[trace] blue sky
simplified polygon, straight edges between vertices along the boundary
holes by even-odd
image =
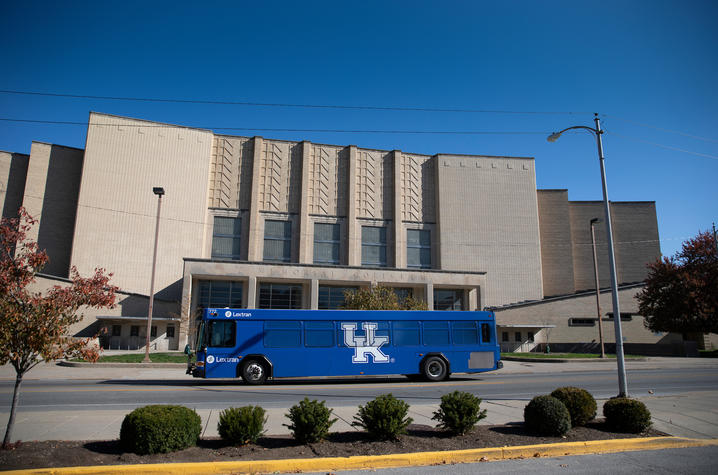
[[[253,106],[63,98],[0,93],[0,119],[86,122],[89,110],[212,129],[222,133],[360,146],[427,154],[454,153],[535,157],[538,188],[568,188],[570,200],[601,200],[601,186],[595,142],[588,133],[568,133],[553,145],[545,140],[550,132],[574,125],[592,125],[592,112],[599,112],[605,130],[604,142],[610,199],[656,202],[662,253],[673,254],[684,240],[718,221],[718,95],[715,90],[718,83],[718,1],[623,1],[389,2],[152,2],[3,2],[0,8],[0,89],[101,96],[297,104],[506,111],[513,113],[419,111]],[[33,140],[84,148],[86,126],[0,121],[0,150],[28,153]],[[288,129],[439,132],[504,132],[493,134],[273,131],[256,129]]]

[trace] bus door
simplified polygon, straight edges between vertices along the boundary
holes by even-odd
[[[205,323],[205,344],[206,348],[205,365],[205,377],[210,378],[233,378],[237,376],[236,367],[239,360],[236,353],[237,337],[237,320],[228,320],[208,319]]]

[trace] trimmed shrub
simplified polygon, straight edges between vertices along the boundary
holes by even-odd
[[[618,432],[637,433],[641,433],[650,427],[651,423],[651,416],[650,412],[645,405],[640,401],[628,398],[617,397],[607,400],[603,407],[603,413],[606,419],[606,424],[610,429]]]
[[[571,419],[569,411],[561,401],[549,395],[535,396],[524,409],[524,420],[527,427],[530,431],[543,435],[556,436],[563,436],[571,427]]]
[[[596,416],[597,406],[595,399],[587,390],[581,388],[568,386],[555,389],[550,395],[561,401],[565,405],[569,412],[571,417],[571,423],[572,427],[583,426],[590,421]]]
[[[120,438],[120,443],[123,450],[141,455],[172,452],[196,445],[201,432],[201,418],[195,411],[183,406],[171,405],[150,405],[135,409],[125,417],[121,425]]]
[[[330,419],[333,410],[326,408],[325,401],[309,400],[306,396],[302,401],[291,407],[286,417],[290,419],[291,424],[282,424],[291,430],[295,439],[301,443],[315,443],[325,438],[329,434],[329,429],[338,419]]]
[[[448,431],[453,435],[459,435],[464,434],[470,431],[478,421],[486,417],[486,410],[480,410],[481,399],[467,392],[454,391],[441,397],[441,402],[438,411],[434,412],[432,419],[439,421],[438,427]]]
[[[220,412],[218,426],[218,432],[222,439],[234,445],[243,445],[249,443],[256,443],[259,438],[264,434],[264,425],[267,421],[267,417],[263,408],[259,406],[244,406],[237,408],[228,408]]]
[[[369,433],[370,437],[379,440],[396,440],[400,434],[406,433],[406,429],[413,419],[407,416],[409,405],[404,401],[394,398],[392,394],[381,395],[370,401],[364,406],[359,405],[358,410],[358,414],[354,417],[353,426],[361,427]]]

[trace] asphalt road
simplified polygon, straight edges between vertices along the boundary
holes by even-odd
[[[363,404],[378,395],[390,392],[412,404],[436,404],[443,394],[456,390],[466,391],[488,400],[529,400],[535,395],[548,393],[560,386],[572,385],[585,388],[598,399],[613,397],[617,392],[616,371],[560,372],[556,372],[535,374],[503,374],[499,372],[468,376],[458,376],[442,383],[410,382],[405,377],[352,380],[323,380],[319,381],[285,380],[272,382],[264,386],[247,386],[239,381],[199,380],[190,377],[160,380],[106,379],[98,380],[30,380],[23,383],[20,405],[23,411],[81,411],[129,409],[149,404],[180,404],[199,409],[221,409],[231,406],[259,404],[266,408],[287,408],[306,396],[326,401],[330,407],[353,406]],[[718,368],[697,368],[693,369],[655,369],[635,370],[628,372],[628,386],[631,396],[674,396],[689,392],[718,390]],[[9,412],[13,386],[13,381],[0,381],[0,412]]]
[[[565,474],[591,474],[632,475],[644,473],[672,475],[685,474],[716,474],[715,460],[718,455],[718,447],[702,447],[698,448],[672,449],[652,451],[644,451],[548,458],[537,458],[424,467],[410,467],[391,469],[384,469],[373,471],[382,475],[424,475],[443,474],[460,475],[483,474],[519,474],[544,475]],[[367,471],[355,470],[357,471],[335,471],[336,475],[365,475]]]

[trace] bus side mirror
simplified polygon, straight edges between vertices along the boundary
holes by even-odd
[[[193,353],[189,344],[187,344],[184,349],[184,354],[186,354],[188,356],[192,356]]]

